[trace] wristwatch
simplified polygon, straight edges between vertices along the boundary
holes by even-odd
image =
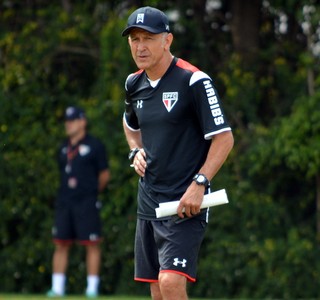
[[[208,188],[210,185],[210,183],[206,176],[203,174],[197,174],[193,177],[193,181],[195,181],[197,185],[202,185],[206,188]]]
[[[128,155],[128,159],[129,159],[132,164],[134,159],[134,158],[136,154],[140,151],[140,148],[134,148],[132,149],[131,149]]]

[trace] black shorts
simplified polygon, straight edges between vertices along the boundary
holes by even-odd
[[[91,198],[84,198],[72,203],[68,202],[58,201],[55,212],[55,219],[54,226],[52,231],[54,243],[72,243],[73,241],[77,241],[81,244],[93,244],[101,241],[101,222],[99,213],[100,207],[99,202]]]
[[[190,282],[196,282],[197,263],[199,250],[203,239],[207,222],[200,218],[194,217],[180,222],[174,217],[169,220],[159,221],[154,221],[138,219],[137,223],[135,245],[135,280],[147,282],[157,282],[158,278],[159,272],[173,272],[185,276]]]

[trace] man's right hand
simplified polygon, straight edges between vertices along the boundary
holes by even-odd
[[[136,155],[135,155],[133,163],[134,168],[136,172],[139,176],[144,177],[146,166],[147,168],[146,158],[146,154],[143,148],[142,147]]]

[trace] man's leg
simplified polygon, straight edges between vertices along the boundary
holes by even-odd
[[[98,289],[100,278],[99,280],[99,275],[101,260],[101,253],[100,244],[96,243],[95,244],[91,244],[86,246],[86,253],[87,275],[87,285],[86,294],[94,296],[98,294]]]
[[[175,273],[165,272],[163,272],[159,274],[159,283],[160,291],[162,296],[162,300],[188,300],[187,290],[187,281],[186,277]]]
[[[66,277],[65,275],[68,263],[68,258],[70,246],[70,244],[66,244],[60,243],[62,244],[56,244],[55,246],[55,250],[53,255],[53,259],[52,266],[53,264],[52,286],[51,291],[49,291],[48,296],[53,295],[51,296],[58,295],[64,295],[65,291],[65,283]]]
[[[152,300],[161,300],[163,299],[161,293],[159,283],[155,282],[153,283],[151,283],[150,286],[151,296]]]
[[[187,280],[193,283],[196,279],[196,270],[199,251],[207,224],[202,218],[206,216],[203,214],[196,218],[192,218],[182,221],[177,220],[177,223],[173,220],[163,221],[152,221],[154,235],[160,243],[158,243],[158,248],[160,267],[160,271],[158,275],[159,286],[162,297],[162,300],[188,300],[187,289]]]
[[[61,273],[65,274],[67,268],[68,262],[68,257],[70,246],[70,244],[66,244],[60,243],[62,244],[56,244],[55,247],[55,251],[53,257],[53,273]]]

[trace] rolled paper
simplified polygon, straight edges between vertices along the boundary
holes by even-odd
[[[219,205],[225,204],[229,202],[227,196],[225,188],[205,195],[203,201],[201,205],[201,209]],[[176,201],[172,201],[161,203],[160,202],[159,207],[155,209],[156,213],[156,217],[159,218],[175,215],[177,214],[177,209],[179,205],[180,201]],[[183,211],[184,213],[184,208]]]

